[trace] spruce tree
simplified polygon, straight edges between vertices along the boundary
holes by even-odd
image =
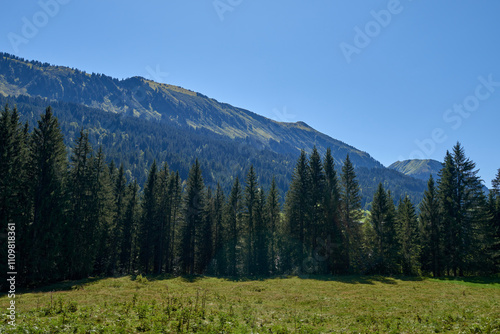
[[[28,168],[27,164],[29,143],[28,144],[29,134],[26,127],[20,123],[19,116],[16,107],[12,112],[7,104],[4,109],[0,114],[0,233],[8,236],[8,228],[11,223],[10,228],[14,227],[18,236],[28,235],[31,218],[31,208],[32,200],[29,194],[30,181],[28,178]],[[16,238],[16,265],[13,269],[19,273],[20,283],[25,283],[27,275],[26,271],[29,269],[26,265],[26,258],[31,251],[30,247],[31,242],[26,238]],[[7,247],[1,247],[0,254],[4,260],[0,265],[0,269],[5,273],[13,270],[7,267]],[[2,281],[1,288],[5,284]]]
[[[309,160],[310,202],[309,200],[310,224],[309,228],[306,232],[308,236],[307,246],[315,253],[311,254],[317,259],[326,260],[327,256],[324,253],[324,245],[327,241],[327,228],[325,220],[324,205],[324,201],[326,186],[326,180],[320,155],[315,147],[314,147]],[[326,273],[327,269],[327,261],[320,261],[319,268],[318,268],[322,273]]]
[[[114,222],[114,208],[113,183],[111,179],[110,167],[105,162],[105,157],[101,147],[99,147],[97,154],[93,160],[92,177],[92,192],[94,195],[90,205],[93,216],[92,220],[96,222],[96,230],[95,235],[89,235],[90,240],[94,240],[93,254],[89,256],[95,258],[94,265],[94,270],[97,275],[110,275],[114,274],[114,267],[111,262],[112,257],[109,251],[110,247]]]
[[[269,274],[269,254],[268,252],[269,248],[268,219],[265,211],[266,203],[266,193],[261,189],[257,189],[257,198],[254,210],[254,229],[255,234],[254,251],[255,256],[254,265],[254,274],[261,276]]]
[[[31,138],[29,169],[29,176],[31,187],[31,195],[33,199],[33,217],[29,237],[31,241],[30,261],[28,265],[30,281],[39,283],[62,278],[61,273],[65,272],[62,262],[62,244],[66,205],[64,190],[67,168],[66,149],[57,118],[53,115],[51,107],[48,107],[38,122],[38,127],[34,129]]]
[[[85,277],[91,274],[93,269],[94,253],[93,249],[95,246],[89,236],[95,235],[96,223],[95,216],[92,210],[92,201],[94,197],[92,182],[93,164],[92,149],[88,137],[88,133],[81,130],[79,136],[76,140],[72,153],[70,163],[70,169],[67,186],[67,194],[69,198],[69,209],[65,231],[65,253],[67,258],[69,278],[76,279]]]
[[[400,255],[402,272],[405,276],[415,276],[419,274],[420,262],[419,263],[420,252],[418,228],[417,218],[415,208],[407,195],[398,205],[397,220],[398,220],[397,229],[397,236],[401,251]]]
[[[345,240],[342,233],[342,226],[340,216],[340,188],[334,161],[329,147],[324,158],[323,167],[325,175],[324,205],[324,223],[326,231],[326,240],[324,240],[326,247],[325,252],[329,259],[329,273],[336,274],[345,273],[348,267],[346,259],[346,249]]]
[[[237,266],[238,258],[237,247],[239,242],[240,234],[240,228],[242,213],[242,194],[240,183],[238,177],[236,177],[231,190],[226,206],[226,222],[227,230],[225,240],[226,240],[225,245],[226,250],[225,252],[225,256],[227,263],[227,270],[225,270],[225,274],[231,276],[236,276],[238,273],[238,264]]]
[[[224,274],[227,264],[226,257],[224,251],[224,240],[226,233],[226,227],[224,224],[224,209],[225,197],[221,186],[218,182],[217,185],[214,201],[213,199],[213,207],[214,239],[214,249],[215,261],[213,271],[216,275],[220,275]]]
[[[439,200],[437,191],[433,177],[431,175],[428,182],[424,197],[420,205],[420,214],[419,218],[420,224],[420,237],[422,245],[421,262],[423,271],[433,272],[432,273],[434,277],[438,277],[442,275],[442,266],[441,233],[442,235],[441,219],[439,209]]]
[[[281,258],[278,245],[279,245],[279,240],[278,240],[280,236],[279,231],[281,217],[280,202],[279,192],[277,186],[275,178],[273,176],[271,183],[271,188],[270,188],[266,202],[266,214],[268,222],[269,230],[269,236],[270,240],[269,249],[270,273],[275,274],[280,268],[277,264],[278,258]]]
[[[140,267],[143,272],[147,274],[151,272],[153,268],[152,267],[154,256],[154,243],[156,236],[155,234],[158,223],[157,224],[158,212],[158,170],[156,162],[154,160],[148,174],[148,178],[144,190],[142,206],[142,216],[140,230]]]
[[[130,274],[136,264],[135,260],[137,256],[138,246],[138,238],[137,238],[140,215],[139,194],[138,196],[139,187],[137,182],[135,179],[134,182],[128,185],[127,190],[127,200],[123,224],[123,233],[121,241],[120,260],[120,266],[125,274]]]
[[[258,200],[257,196],[258,190],[257,176],[254,169],[253,165],[251,165],[246,177],[245,195],[244,199],[245,217],[245,231],[244,229],[246,248],[246,271],[247,275],[255,274],[256,257],[255,248],[255,220],[254,211]]]
[[[362,241],[362,235],[360,226],[362,217],[360,191],[359,185],[356,179],[356,175],[348,154],[342,167],[341,182],[341,217],[343,225],[343,231],[345,236],[347,249],[347,256],[350,272],[360,272],[362,259],[361,249]]]
[[[309,162],[305,151],[301,151],[301,153],[296,164],[290,185],[289,191],[287,193],[285,207],[286,212],[287,232],[288,242],[287,240],[286,263],[287,270],[303,270],[302,265],[308,254],[309,249],[306,244],[307,231],[310,230],[310,189],[310,181]]]
[[[196,273],[197,266],[196,251],[197,244],[200,240],[197,240],[198,228],[203,225],[204,211],[205,207],[204,184],[199,163],[197,159],[190,169],[186,188],[186,192],[184,200],[184,213],[185,221],[182,232],[182,241],[181,248],[182,252],[181,259],[181,269],[182,273],[192,275]]]

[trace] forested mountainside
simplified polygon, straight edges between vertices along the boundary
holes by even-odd
[[[185,179],[189,168],[196,157],[205,171],[204,179],[207,185],[214,186],[217,181],[221,182],[224,189],[228,191],[234,176],[243,177],[250,166],[254,165],[263,187],[269,187],[272,176],[276,176],[277,185],[283,194],[287,191],[294,164],[302,149],[309,153],[315,145],[320,153],[324,154],[327,148],[331,149],[336,168],[340,168],[347,154],[356,168],[360,169],[359,178],[363,206],[367,207],[379,182],[392,192],[396,199],[407,194],[415,203],[421,200],[425,187],[425,182],[397,173],[384,167],[368,154],[319,132],[302,122],[292,123],[276,122],[249,111],[218,102],[203,95],[179,87],[158,83],[138,77],[120,80],[99,74],[90,74],[74,69],[32,61],[28,61],[3,53],[0,58],[0,102],[18,106],[21,118],[32,126],[48,104],[53,105],[54,113],[59,119],[66,143],[70,145],[81,128],[88,130],[90,142],[96,147],[102,145],[108,159],[118,164],[123,163],[129,180],[136,178],[140,184],[144,182],[150,165],[156,159],[158,163],[166,162]]]

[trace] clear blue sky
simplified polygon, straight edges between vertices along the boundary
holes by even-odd
[[[367,152],[387,166],[394,161],[411,157],[430,158],[442,161],[445,153],[459,140],[465,147],[467,155],[475,162],[488,186],[500,165],[499,151],[500,133],[500,63],[500,2],[496,0],[472,1],[391,0],[377,1],[276,0],[272,1],[228,0],[153,0],[141,2],[126,0],[53,0],[31,1],[20,0],[4,2],[0,27],[0,50],[23,57],[123,78],[137,75],[152,78],[151,71],[164,82],[181,86],[280,121],[304,121],[316,129]],[[27,28],[32,23],[38,31]]]

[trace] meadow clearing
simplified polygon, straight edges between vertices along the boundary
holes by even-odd
[[[236,280],[207,277],[159,277],[125,276],[123,277],[64,282],[37,290],[16,295],[16,327],[8,326],[7,309],[9,301],[6,295],[0,298],[2,319],[0,333],[135,333],[139,332],[156,333],[338,333],[342,332],[363,333],[500,333],[500,279],[486,278],[445,279],[415,278],[395,278],[376,276],[323,277],[289,277],[255,280]]]

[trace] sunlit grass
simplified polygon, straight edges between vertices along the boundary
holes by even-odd
[[[364,332],[394,333],[435,332],[487,333],[500,331],[500,279],[439,280],[435,279],[374,277],[342,277],[278,278],[259,280],[235,280],[202,277],[184,278],[148,277],[126,277],[67,282],[47,287],[40,291],[21,294],[16,296],[17,314],[17,329],[8,328],[6,310],[9,300],[5,297],[0,298],[3,321],[0,332],[39,333],[125,333],[148,332],[152,333],[185,332],[216,333],[289,333]]]

